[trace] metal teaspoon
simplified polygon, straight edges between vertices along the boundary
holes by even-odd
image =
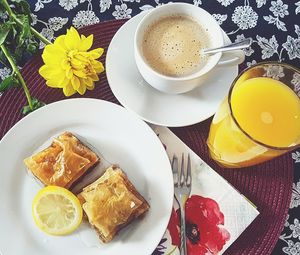
[[[205,49],[201,52],[204,54],[212,54],[220,52],[224,52],[236,50],[247,48],[251,46],[252,42],[252,38],[247,38],[242,41],[229,44],[221,47],[208,49]]]

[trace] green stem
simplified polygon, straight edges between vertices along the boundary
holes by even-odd
[[[32,98],[31,97],[30,93],[22,76],[18,68],[13,60],[10,55],[5,46],[2,44],[0,47],[10,64],[12,68],[14,73],[17,75],[19,82],[20,82],[23,89],[25,93],[30,109],[33,110]]]
[[[4,62],[0,60],[0,64],[4,65],[2,66],[6,66],[8,65]]]
[[[52,41],[50,41],[36,30],[32,27],[30,25],[30,28],[31,32],[45,44],[47,45],[52,43],[50,42]],[[14,19],[17,20],[17,19],[18,18]]]
[[[172,255],[175,250],[176,250],[177,246],[175,246],[172,251],[171,251],[166,255]]]
[[[50,41],[36,30],[32,27],[30,25],[30,29],[33,34],[45,44],[47,45],[52,43],[50,42],[52,41]],[[15,22],[21,26],[23,26],[22,22],[13,14],[11,16],[15,21]]]
[[[16,16],[13,12],[8,3],[7,0],[1,0],[4,7],[8,13],[10,17],[12,17],[17,24],[21,26],[23,26],[23,24]],[[30,25],[30,29],[32,33],[44,43],[47,45],[47,44],[51,44],[51,42],[36,30],[32,27]]]
[[[2,0],[2,5],[3,3],[4,7],[10,16],[13,15],[12,9],[10,7],[7,1],[8,0]]]

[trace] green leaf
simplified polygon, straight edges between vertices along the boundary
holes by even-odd
[[[10,2],[12,2],[14,6],[12,9],[13,9],[13,11],[16,15],[19,14],[24,14],[30,16],[31,11],[30,10],[30,6],[26,0],[10,0]],[[1,0],[0,1],[1,3]]]
[[[12,25],[12,31],[11,35],[12,33],[12,39],[11,37],[12,42],[15,42],[15,39],[18,34],[18,29],[19,29],[17,24],[15,23],[16,24]]]
[[[6,11],[4,4],[1,2],[4,0],[0,0],[0,12],[5,13]]]
[[[32,99],[33,109],[30,108],[29,105],[24,106],[22,110],[22,112],[25,116],[26,115],[41,107],[47,105],[43,102],[38,100],[39,99],[33,98]]]
[[[19,1],[19,3],[21,10],[22,13],[25,14],[29,16],[31,12],[30,10],[30,6],[27,1],[23,0]]]
[[[30,26],[28,16],[24,15],[17,15],[18,19],[22,22],[23,26],[22,25],[21,31],[17,37],[17,43],[18,45],[22,45],[24,43],[25,39],[31,36],[30,30]]]
[[[26,51],[31,54],[33,54],[37,52],[38,50],[38,43],[36,41],[32,41],[28,43],[26,47]]]
[[[0,12],[2,13],[6,12],[6,11],[3,5],[0,3]]]
[[[16,25],[16,22],[12,19],[5,21],[6,24],[12,25]],[[0,0],[0,1],[1,1],[2,0]]]
[[[18,30],[18,26],[14,20],[13,21],[11,17],[9,20],[5,21],[5,23],[8,27],[9,25],[11,30],[9,36],[7,38],[8,41],[12,41],[14,38],[18,33],[17,28]]]
[[[14,75],[11,75],[9,76],[3,80],[0,84],[0,92],[3,92],[11,88],[19,86],[19,82],[18,81]]]
[[[20,3],[26,1],[24,0],[10,0],[10,2],[16,3]]]
[[[3,23],[5,24],[1,24],[0,27],[0,45],[2,45],[6,39],[6,38],[8,35],[10,31],[11,27],[11,25],[7,23]]]
[[[0,50],[0,64],[2,64],[6,66],[8,65],[7,59],[6,58],[3,52],[3,51]]]
[[[24,51],[24,49],[23,45],[19,45],[14,49],[16,50],[12,53],[11,54],[12,57],[16,63],[19,63],[20,60],[21,62]]]
[[[7,45],[5,45],[6,47],[6,51],[7,49],[8,54],[11,58],[13,61],[13,62],[17,64],[19,59],[17,54],[16,53],[16,49],[11,49],[11,47],[7,47]],[[3,54],[5,58],[7,57]],[[6,61],[7,63],[9,62],[7,61]]]
[[[0,21],[1,19],[3,23],[3,20],[7,19],[3,17],[8,17],[8,15],[5,9],[2,7],[4,9],[1,9],[1,3],[0,6],[0,16],[1,18]]]

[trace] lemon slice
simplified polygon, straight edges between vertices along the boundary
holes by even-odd
[[[67,189],[55,186],[48,186],[39,191],[36,195],[33,201],[32,206],[32,212],[33,218],[36,224],[40,229],[48,234],[53,235],[65,235],[70,233],[74,231],[80,224],[82,220],[82,214],[83,214],[81,205],[77,197]]]

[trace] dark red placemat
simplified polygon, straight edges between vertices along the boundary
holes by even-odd
[[[182,128],[173,128],[172,130],[178,136],[193,150],[211,166],[257,206],[260,213],[258,217],[225,253],[229,255],[254,254],[270,254],[277,241],[284,224],[288,209],[291,197],[293,176],[293,164],[289,155],[285,155],[264,164],[254,167],[247,168],[239,170],[223,169],[216,165],[208,156],[207,148],[205,143],[207,136],[211,119],[199,124]],[[47,103],[65,99],[64,95],[60,89],[53,89],[46,86],[42,77],[38,75],[38,70],[42,63],[40,56],[36,56],[26,64],[22,71],[23,76],[26,81],[33,96]],[[4,93],[0,98],[0,138],[20,119],[22,118],[21,109],[26,102],[25,97],[21,89],[12,89]],[[119,20],[106,22],[81,29],[81,33],[88,34],[94,33],[94,47],[101,47],[105,48],[105,54],[101,57],[104,62],[108,46],[113,36],[118,29],[125,21]],[[85,97],[97,98],[119,103],[113,95],[108,85],[105,74],[101,74],[100,82],[97,83],[94,91],[90,91],[85,94]],[[126,50],[126,44],[123,49]]]

